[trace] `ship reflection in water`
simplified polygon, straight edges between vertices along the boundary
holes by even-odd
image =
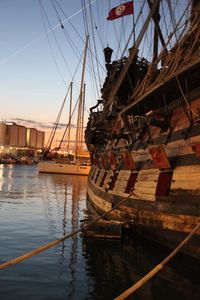
[[[86,239],[78,235],[47,251],[17,265],[0,271],[0,300],[21,299],[96,299],[112,299],[120,294],[149,271],[164,258],[168,255],[169,250],[156,244],[142,240],[137,237],[132,240],[126,238],[122,241],[110,241],[90,239]],[[85,200],[87,178],[79,176],[38,174],[36,166],[4,166],[0,165],[0,249],[0,264],[8,260],[36,248],[61,236],[79,228],[81,221],[85,216],[84,210],[86,205]],[[186,256],[178,255],[158,274],[129,299],[199,299],[200,291],[200,276],[199,261],[185,260]]]

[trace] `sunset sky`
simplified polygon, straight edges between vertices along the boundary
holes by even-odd
[[[54,122],[63,100],[67,89],[77,65],[78,60],[75,56],[68,44],[60,26],[59,21],[51,0],[11,0],[0,0],[1,37],[0,42],[1,46],[0,55],[0,75],[1,119],[11,120],[17,118],[17,122],[25,120],[29,121],[37,122],[40,126],[44,123]],[[85,39],[82,19],[81,6],[81,1],[77,0],[73,1],[59,0],[58,2],[62,7],[66,14],[77,28],[84,40]],[[72,30],[70,25],[65,22],[64,24],[75,42],[82,53],[84,48],[84,44],[76,34]],[[54,33],[70,70],[70,74],[56,44],[53,34]],[[78,74],[75,79],[77,87],[80,82],[80,75],[81,65],[80,65]],[[96,99],[89,98],[86,103],[95,103]],[[76,99],[78,90],[74,90],[74,102]],[[62,21],[66,18],[59,12]],[[41,2],[44,9],[41,14]],[[52,32],[48,23],[48,20],[51,24]],[[49,32],[47,37],[45,31]],[[55,67],[57,62],[59,68]],[[44,28],[43,19],[45,23]],[[52,52],[50,46],[53,48]]]
[[[105,15],[100,17],[105,20],[104,30],[108,11],[108,0],[101,1],[61,0],[53,1],[56,7],[56,11],[51,0],[0,0],[0,28],[1,34],[0,45],[0,89],[1,109],[0,116],[1,120],[16,120],[16,122],[21,122],[25,120],[33,122],[33,126],[54,122],[66,93],[69,84],[77,66],[79,60],[72,50],[59,23],[58,15],[63,23],[65,30],[75,44],[81,54],[84,49],[84,44],[85,36],[83,23],[82,4],[86,3],[88,15],[89,13],[89,1],[95,16],[104,3],[106,7],[104,10]],[[90,106],[95,104],[97,96],[92,91],[91,80],[91,76],[87,70],[85,79],[86,87],[86,107],[88,111]],[[74,103],[78,97],[81,69],[81,63],[74,81]],[[103,67],[102,47],[97,46],[101,56],[101,63]],[[101,66],[101,75],[103,80],[105,74],[103,68]],[[67,21],[65,15],[68,17],[76,30]],[[66,112],[63,122],[67,120],[68,116]],[[105,47],[107,46],[105,39],[103,42]],[[119,2],[113,0],[113,5]],[[64,10],[65,16],[60,10]],[[87,60],[89,65],[89,56]],[[56,43],[57,39],[59,46]]]
[[[96,100],[100,97],[100,91],[106,74],[104,65],[103,48],[109,46],[114,49],[113,58],[120,58],[124,46],[132,28],[133,17],[129,16],[110,22],[106,20],[110,8],[119,5],[120,1],[114,0],[20,0],[0,0],[0,97],[1,105],[0,116],[1,120],[14,121],[29,127],[34,127],[45,131],[51,127],[56,118],[75,70],[80,64],[74,80],[74,91],[73,104],[77,100],[79,92],[82,65],[80,59],[84,49],[85,34],[84,27],[84,18],[87,19],[91,43],[93,51],[93,68],[90,54],[88,50],[85,80],[86,86],[86,125],[89,108],[96,104]],[[69,98],[61,122],[66,125],[68,118]],[[143,1],[134,1],[134,11],[136,15]],[[93,35],[96,40],[94,45]],[[63,25],[61,29],[60,20]]]

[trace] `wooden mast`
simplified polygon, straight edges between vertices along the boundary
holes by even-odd
[[[151,61],[155,61],[157,59],[158,55],[158,38],[159,38],[163,48],[165,47],[165,41],[161,30],[159,25],[160,17],[159,10],[160,4],[160,0],[156,2],[158,3],[157,4],[155,10],[152,16],[152,18],[154,22],[154,36],[153,53],[153,60]],[[148,0],[148,3],[151,11],[153,6],[156,1]]]
[[[82,121],[81,128],[81,135],[80,140],[81,144],[81,148],[82,150],[83,140],[83,136],[84,122],[84,116],[85,102],[85,91],[86,85],[84,82],[83,89],[83,98],[82,113],[82,118],[81,123]]]
[[[70,101],[69,116],[69,120],[68,125],[69,123],[68,132],[68,141],[67,148],[67,152],[69,152],[70,142],[70,136],[71,126],[71,122],[72,114],[71,116],[72,110],[72,94],[73,82],[71,82],[70,85]]]
[[[81,139],[81,131],[82,121],[81,121],[83,101],[83,86],[85,71],[86,57],[88,45],[89,36],[87,34],[86,39],[86,40],[84,52],[83,64],[82,71],[81,82],[80,86],[79,103],[78,107],[77,122],[76,132],[75,143],[75,162],[76,160],[77,154],[77,150],[80,149],[81,142],[80,137]]]

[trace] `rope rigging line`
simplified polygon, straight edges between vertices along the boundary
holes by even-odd
[[[41,0],[38,0],[41,8],[45,16],[50,29],[52,33],[57,46],[60,53],[63,59],[69,73],[72,78],[72,75],[69,67],[66,60],[64,55],[59,44],[57,39],[53,30],[53,28],[52,28],[46,13],[44,8],[41,2]]]
[[[165,69],[163,67],[164,72],[160,72],[159,76],[152,82],[150,86],[145,84],[148,79],[149,81],[149,71],[143,79],[140,84],[135,90],[131,98],[134,99],[134,102],[131,102],[127,107],[122,110],[121,115],[127,111],[134,105],[138,102],[144,97],[145,93],[145,92],[148,88],[151,88],[157,84],[161,83],[163,76],[165,76],[165,81],[167,76],[171,76],[169,75],[172,74],[172,72],[169,74],[170,68],[169,67]],[[190,19],[186,19],[185,22],[186,23],[181,24],[181,23],[186,12],[190,6],[191,4],[191,0],[190,0],[184,11],[181,16],[178,22],[177,21],[177,26],[173,32],[169,35],[168,39],[165,44],[165,45],[158,56],[158,57],[154,63],[156,64],[160,62],[158,61],[161,61],[162,57],[166,50],[175,32],[179,29],[183,27],[184,28],[183,31],[184,31]],[[172,64],[175,64],[176,62],[177,61],[172,61]],[[179,37],[179,41],[181,38],[181,34]],[[146,86],[146,90],[145,91],[145,86]],[[164,73],[166,72],[167,74]]]
[[[43,25],[45,33],[47,40],[50,50],[52,56],[57,69],[63,83],[64,83],[65,87],[67,87],[65,82],[64,77],[63,77],[58,64],[56,60],[56,58],[54,54],[53,49],[51,45],[49,37],[47,33],[47,31],[44,20],[44,15],[40,6],[40,10],[42,18]]]
[[[62,113],[67,97],[70,89],[70,84],[69,86],[67,92],[65,96],[61,107],[55,122],[51,133],[47,143],[47,145],[43,154],[42,158],[43,158],[45,154],[50,148],[56,133]],[[63,142],[65,136],[70,123],[70,122],[75,110],[75,107],[73,111],[71,117],[67,124],[63,135],[61,141]],[[83,54],[82,54],[76,68],[72,78],[71,82],[73,81],[78,70],[79,65],[80,67],[80,62],[82,58]],[[78,99],[75,105],[76,108],[78,101]],[[59,145],[59,149],[60,147],[62,143],[60,143]]]
[[[83,20],[84,22],[85,36],[89,35],[89,30],[87,16],[86,9],[86,5],[84,0],[81,0],[82,12]]]
[[[135,28],[139,21],[140,17],[142,14],[143,9],[145,5],[145,1],[143,1],[143,3],[142,7],[141,7],[136,20],[135,23],[135,27],[132,29],[126,44],[122,53],[122,57],[124,56],[129,44],[135,29]]]
[[[57,239],[38,248],[13,259],[1,264],[0,265],[0,270],[2,270],[14,265],[15,265],[36,255],[49,249],[56,246],[57,245],[71,237],[76,235],[80,232],[82,232],[93,224],[105,217],[109,215],[109,214],[123,203],[128,199],[135,193],[131,192],[127,198],[123,199],[116,204],[116,205],[112,207],[112,209],[105,213],[101,215],[89,223],[74,231],[69,234],[64,235],[62,238]]]
[[[91,0],[89,0],[89,4],[90,18],[91,26],[92,30],[93,46],[94,46],[95,58],[96,62],[97,70],[99,81],[100,89],[101,87],[101,80],[99,67],[97,57],[97,50],[95,37],[94,30],[94,17],[92,13]]]
[[[126,20],[124,24],[124,20],[125,19],[121,18],[121,27],[119,35],[118,33],[119,37],[119,41],[118,46],[116,52],[115,58],[116,56],[116,58],[120,56],[120,52],[122,52],[121,49],[122,45],[121,41],[124,40],[124,45],[126,45],[126,31],[125,29],[129,28],[128,24],[129,20],[129,18],[126,18]],[[122,53],[121,56],[122,58]]]
[[[54,0],[56,4],[62,13],[65,18],[73,29],[82,42],[86,43],[85,42],[84,40],[81,36],[79,32],[70,20],[66,15],[64,11],[57,1],[58,0]],[[64,26],[63,31],[66,34],[64,35],[68,35],[68,37],[65,38],[70,39],[71,42],[71,43],[80,55],[80,52],[75,44],[72,39],[71,40],[66,30]],[[89,52],[91,52],[91,55],[97,60],[99,68],[100,66],[102,70],[105,70],[105,68],[99,61],[96,57],[91,51],[88,47]],[[92,74],[93,77],[97,78],[97,77],[96,73],[93,73],[89,64],[87,64],[86,68],[90,74]],[[86,4],[88,5],[82,6],[81,11],[83,13],[89,5],[90,4]],[[91,1],[91,5],[96,2],[96,0],[92,0],[94,1]],[[71,46],[70,44],[71,48],[73,48],[72,46]],[[76,56],[78,57],[77,53]],[[72,49],[74,51],[75,53],[74,49]],[[63,21],[62,24],[64,23]]]
[[[59,144],[59,148],[60,148],[66,135],[68,128],[69,130],[69,126],[71,122],[71,121],[76,109],[77,105],[78,104],[80,95],[79,96],[75,104],[74,108],[67,124],[64,132],[63,135]],[[72,79],[73,80],[80,64],[83,56],[84,55],[84,51],[83,50],[82,56],[80,58],[75,71],[74,76]]]
[[[174,14],[176,10],[177,2],[176,0],[176,4],[174,8],[173,9],[172,4],[170,0],[167,0],[167,3],[169,11],[171,17],[171,21],[173,29],[173,31],[176,27],[176,23],[175,14]],[[175,33],[175,37],[176,41],[178,40],[176,31]],[[165,14],[164,15],[165,17]]]
[[[79,101],[79,96],[75,104],[74,108],[67,124],[64,132],[58,147],[60,149],[61,146],[63,142],[66,135],[67,131],[69,128],[69,126],[71,122],[72,118],[74,114]]]
[[[91,77],[91,78],[94,83],[95,84],[93,84],[96,90],[96,94],[98,98],[100,97],[99,92],[99,88],[101,85],[101,80],[99,76],[100,76],[100,73],[98,73],[98,83],[97,82],[97,78],[95,77]],[[90,63],[92,67],[93,73],[95,73],[95,64],[92,54],[91,56],[92,50],[92,44],[90,39],[89,42],[89,50],[90,48],[89,54],[90,52],[89,58],[91,63]],[[98,72],[98,70],[96,71]],[[94,45],[94,42],[93,43]]]
[[[187,236],[171,253],[159,264],[152,270],[148,273],[141,279],[138,281],[132,286],[127,290],[119,296],[114,299],[117,300],[122,300],[126,299],[131,295],[137,290],[141,287],[155,275],[160,271],[162,270],[166,263],[168,263],[178,252],[185,244],[189,242],[189,241],[194,235],[200,227],[200,221],[194,228]]]
[[[57,16],[61,26],[63,32],[71,48],[75,55],[78,59],[78,67],[81,60],[83,53],[81,55],[81,53],[78,48],[75,44],[66,30],[62,22],[58,12],[56,6],[54,2],[54,0],[52,0],[52,3]],[[79,89],[76,83],[77,82],[74,82],[77,92]],[[75,74],[72,79],[73,82],[75,76]],[[77,53],[78,51],[78,55]],[[76,72],[75,73],[76,75]]]
[[[81,0],[82,8],[82,13],[84,22],[85,34],[88,35],[89,35],[89,28],[87,14],[86,9],[84,9],[86,6],[85,0]],[[92,71],[95,75],[95,71],[93,57],[91,54],[92,52],[91,43],[89,39],[88,47],[90,55],[89,58],[91,63]],[[96,89],[96,93],[98,96],[98,87],[97,83],[96,78],[92,78],[92,79],[94,83],[94,85]],[[89,5],[91,5],[90,3]]]
[[[52,0],[52,3],[55,10],[57,16],[60,23],[61,27],[62,28],[66,38],[69,43],[70,46],[77,58],[79,59],[81,55],[81,53],[76,45],[73,41],[74,40],[70,38],[70,36],[66,30],[63,24],[59,15],[58,11],[54,2],[54,0]],[[78,55],[77,53],[78,51]]]
[[[64,26],[58,13],[57,9],[55,5],[54,0],[51,0],[53,6],[59,21],[62,29],[64,29]]]
[[[199,117],[199,116],[192,108],[188,102],[181,86],[178,76],[176,76],[176,80],[180,91],[183,99],[184,99],[185,103],[187,107],[190,111],[195,117]]]
[[[92,27],[93,29],[93,23],[91,19],[90,21],[90,25],[88,19],[86,9],[84,9],[86,6],[85,0],[83,0],[81,1],[82,5],[82,11],[84,23],[85,30],[85,34],[88,35],[89,35],[89,27]],[[93,74],[95,74],[95,69],[93,57],[92,53],[92,47],[90,39],[88,45],[89,55],[90,53],[89,58],[91,63],[89,64],[91,65]],[[92,79],[94,86],[96,90],[96,96],[97,94],[99,99],[99,90],[96,78],[94,75],[91,79]],[[96,53],[95,53],[94,57],[98,65],[98,61],[97,58]],[[91,6],[91,1],[89,6],[90,8]],[[99,84],[101,81],[100,79]],[[94,39],[93,42],[94,44]]]
[[[52,144],[53,140],[55,136],[56,131],[59,124],[60,118],[61,117],[64,106],[65,103],[70,89],[70,87],[69,85],[67,92],[65,96],[62,104],[58,114],[55,122],[54,123],[53,128],[49,137],[46,147],[42,156],[42,158],[44,157],[45,153],[47,153],[49,150]]]
[[[102,26],[102,30],[103,32],[104,27],[99,24],[101,24],[100,19],[100,15],[99,11],[100,13],[100,8],[98,8],[98,1],[97,3],[97,7],[96,5],[97,11],[97,18],[99,19],[99,23],[98,27],[97,24],[95,20],[93,10],[92,13],[93,19],[95,22],[95,28],[97,31],[97,33],[102,49],[105,47],[102,45],[106,44],[105,41],[103,42],[102,38],[99,31],[98,32],[99,27],[101,28]],[[102,32],[103,39],[104,39],[104,35]],[[103,15],[102,13],[101,15]]]

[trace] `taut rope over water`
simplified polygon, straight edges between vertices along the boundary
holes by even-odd
[[[199,222],[186,238],[169,254],[165,259],[152,270],[148,273],[142,278],[138,281],[132,286],[120,295],[113,300],[122,300],[126,299],[138,289],[142,286],[155,275],[161,270],[162,270],[165,264],[170,261],[185,244],[192,238],[195,233],[200,227],[200,222]]]
[[[24,254],[18,257],[8,261],[2,264],[0,264],[0,270],[2,270],[19,263],[30,258],[55,246],[67,239],[78,234],[80,232],[82,232],[87,228],[101,219],[108,215],[120,205],[124,202],[129,198],[130,198],[133,193],[131,193],[127,198],[123,199],[119,202],[110,210],[104,214],[98,217],[94,220],[87,224],[77,230],[74,231],[69,234],[63,236],[62,238],[58,239],[55,240],[43,246],[31,251]]]

